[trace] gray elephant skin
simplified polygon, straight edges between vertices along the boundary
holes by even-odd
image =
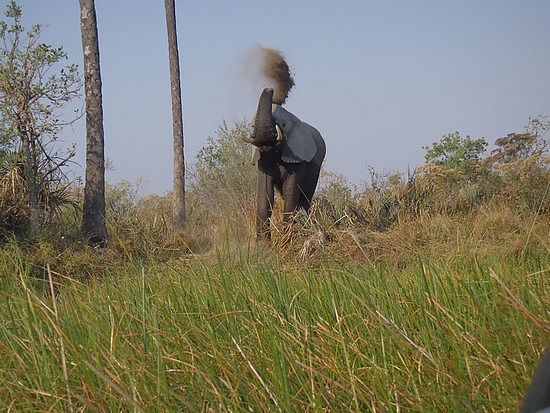
[[[520,409],[520,413],[550,413],[550,344],[546,349],[540,362],[538,367],[535,372]]]
[[[261,94],[253,124],[251,136],[245,140],[255,146],[253,162],[257,167],[258,171],[257,200],[257,233],[260,238],[270,238],[269,218],[271,217],[276,189],[284,200],[283,221],[289,222],[293,212],[299,209],[309,211],[326,151],[325,143],[319,131],[280,106],[272,103],[274,90],[266,87]]]

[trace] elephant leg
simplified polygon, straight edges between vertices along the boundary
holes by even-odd
[[[308,164],[304,180],[301,186],[300,196],[299,203],[299,207],[304,209],[308,213],[311,206],[311,202],[316,189],[321,169],[321,165],[312,164]]]
[[[273,179],[268,175],[261,171],[258,171],[257,190],[257,215],[256,226],[258,237],[269,239],[270,237],[270,231],[269,218],[271,217],[274,200],[274,186]]]
[[[283,183],[283,194],[284,202],[283,221],[286,223],[290,222],[292,215],[298,208],[300,203],[301,189],[299,185],[304,178],[306,170],[304,162],[296,165],[292,168],[287,170],[287,174]]]

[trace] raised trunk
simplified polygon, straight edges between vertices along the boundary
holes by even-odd
[[[251,143],[258,146],[274,145],[277,141],[277,131],[275,127],[275,123],[272,117],[272,109],[273,89],[269,88],[265,88],[260,97],[254,123],[253,131],[251,137]]]

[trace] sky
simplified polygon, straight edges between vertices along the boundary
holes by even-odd
[[[263,84],[250,74],[248,54],[259,45],[282,50],[297,82],[284,107],[319,130],[327,142],[326,169],[344,175],[355,186],[369,180],[369,167],[380,173],[413,170],[424,163],[424,147],[440,140],[442,136],[455,131],[491,142],[511,132],[522,132],[530,117],[550,114],[550,0],[419,0],[415,1],[327,0],[218,0],[176,0],[176,6],[182,86],[186,164],[195,162],[197,153],[225,120],[230,125],[253,116]],[[96,0],[102,75],[106,155],[112,168],[107,173],[108,182],[141,180],[143,192],[162,194],[172,188],[172,121],[164,4],[163,0]],[[19,0],[26,28],[35,23],[49,24],[42,32],[42,42],[64,47],[70,62],[82,66],[78,0]],[[76,142],[78,167],[72,168],[83,177],[85,142],[85,122],[81,118],[60,135],[67,146]],[[9,1],[0,0],[3,11]]]

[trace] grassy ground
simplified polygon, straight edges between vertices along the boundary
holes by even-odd
[[[132,253],[122,242],[100,251],[72,245],[64,249],[43,244],[29,248],[11,241],[0,250],[0,358],[0,410],[5,411],[320,411],[515,411],[518,406],[542,351],[550,341],[550,259],[547,217],[480,210],[457,217],[432,216],[401,223],[384,233],[351,229],[329,231],[311,248],[299,237],[259,248],[249,237],[230,232],[207,254],[156,257]]]

